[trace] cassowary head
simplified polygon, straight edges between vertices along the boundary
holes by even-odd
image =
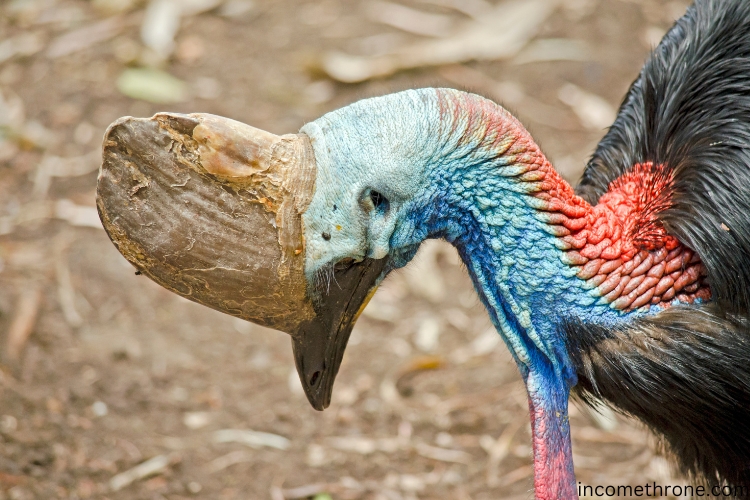
[[[293,335],[296,364],[310,404],[320,411],[328,406],[334,380],[353,324],[380,282],[392,270],[408,263],[424,239],[441,237],[453,241],[472,237],[470,224],[476,224],[474,199],[491,185],[477,182],[483,171],[511,164],[526,145],[512,134],[520,125],[501,107],[477,96],[446,89],[421,89],[363,100],[328,114],[304,126],[300,135],[279,137],[248,126],[209,115],[159,115],[150,121],[128,119],[117,122],[109,130],[110,156],[105,142],[105,165],[101,174],[99,208],[109,233],[120,249],[140,270],[177,293],[223,311],[286,331]],[[167,246],[183,239],[214,244],[200,258],[204,269],[201,286],[219,295],[202,296],[193,278],[189,284],[170,281],[188,274],[191,269],[184,262],[175,262],[169,273],[142,255],[150,252],[127,252],[134,239],[134,228],[114,228],[113,222],[123,223],[122,204],[130,205],[142,217],[146,207],[134,207],[140,198],[147,204],[149,193],[159,187],[158,178],[134,182],[138,176],[129,171],[126,198],[114,204],[111,192],[123,182],[108,183],[108,173],[120,171],[107,165],[124,155],[114,144],[143,142],[150,148],[155,130],[168,133],[171,145],[181,132],[188,136],[183,147],[194,148],[200,174],[207,174],[220,193],[204,192],[212,186],[203,182],[200,189],[187,189],[204,179],[188,168],[181,174],[171,165],[176,177],[191,175],[190,181],[169,178],[158,204],[152,201],[152,209],[163,212],[158,220],[171,222],[159,235],[139,235],[146,247],[158,240]],[[284,245],[283,237],[293,239],[294,255],[279,260],[303,258],[301,273],[274,284],[281,289],[275,294],[268,281],[253,282],[250,273],[228,271],[221,276],[205,277],[205,269],[224,267],[216,264],[246,246],[256,273],[268,272],[256,246],[245,240],[227,248],[227,241],[211,240],[210,231],[217,230],[216,210],[226,210],[225,200],[214,200],[234,189],[241,197],[268,200],[269,186],[279,184],[273,175],[262,176],[258,172],[271,171],[282,162],[291,176],[313,176],[309,185],[296,179],[293,196],[300,227],[262,244],[269,246]],[[225,296],[267,296],[275,310],[264,311],[265,304],[250,303],[257,310],[243,313],[243,304],[228,304]],[[247,239],[260,232],[259,227],[241,227]],[[159,261],[174,253],[164,248],[153,256]],[[171,170],[157,164],[144,175]],[[201,202],[205,203],[199,214],[191,214],[189,208]],[[154,155],[145,151],[141,157],[154,163]],[[147,123],[153,129],[140,133],[138,126]],[[171,208],[180,195],[179,213]],[[276,218],[283,225],[284,208]],[[127,161],[130,170],[138,161]],[[235,214],[242,206],[230,208]],[[200,253],[192,246],[189,253]]]
[[[305,125],[298,135],[277,136],[228,119],[207,115],[160,114],[150,119],[120,119],[107,132],[96,200],[103,225],[119,250],[142,273],[178,294],[217,310],[289,333],[300,378],[310,403],[320,411],[327,406],[353,323],[388,272],[406,265],[426,238],[443,238],[455,246],[490,317],[517,363],[527,389],[533,442],[535,498],[546,500],[577,498],[567,409],[571,387],[588,403],[604,402],[641,419],[676,456],[681,472],[706,481],[745,486],[749,484],[747,416],[749,386],[747,329],[748,291],[748,107],[748,1],[698,1],[666,36],[632,86],[611,129],[596,150],[578,187],[581,197],[557,173],[520,123],[499,105],[478,96],[449,89],[418,89],[361,101]]]
[[[526,235],[531,243],[541,235],[518,232],[531,229],[526,204],[545,174],[531,171],[547,162],[519,122],[500,106],[478,96],[447,89],[421,89],[364,100],[325,115],[300,129],[311,141],[318,169],[315,191],[307,210],[302,214],[306,248],[305,272],[310,296],[322,303],[343,292],[337,279],[337,271],[360,265],[383,266],[379,274],[372,273],[366,288],[375,286],[392,270],[406,265],[426,238],[443,238],[456,245],[469,270],[481,296],[525,373],[540,350],[545,363],[558,361],[544,339],[521,338],[523,328],[513,328],[491,302],[499,293],[493,276],[505,244],[515,245]],[[326,393],[321,394],[327,405],[330,384],[341,359],[308,368],[305,358],[297,356],[298,367],[309,397],[319,369]],[[332,336],[329,348],[340,355],[347,338]],[[541,248],[528,248],[528,259],[542,259]],[[529,322],[528,311],[520,311],[521,322]],[[322,400],[311,397],[311,403],[319,409]],[[508,225],[506,232],[488,229],[488,225],[496,228]],[[528,349],[527,344],[538,344],[539,349]],[[517,264],[509,254],[508,265]]]
[[[277,136],[229,120],[207,115],[158,115],[150,120],[123,119],[112,126],[105,139],[104,164],[100,175],[98,207],[105,227],[116,246],[142,273],[183,296],[222,311],[291,333],[297,370],[310,403],[320,411],[328,406],[334,381],[354,322],[387,273],[408,263],[426,238],[444,238],[457,248],[492,319],[515,358],[527,384],[539,445],[534,449],[539,463],[556,463],[572,477],[567,430],[567,394],[575,378],[565,352],[547,318],[596,304],[564,260],[544,208],[547,198],[537,196],[552,189],[565,199],[573,197],[571,188],[559,178],[522,126],[502,107],[478,96],[448,89],[420,89],[364,100],[330,113],[304,126],[299,135]]]

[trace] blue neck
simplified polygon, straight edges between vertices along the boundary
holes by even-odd
[[[476,289],[492,320],[514,357],[524,378],[534,369],[555,374],[557,379],[568,388],[576,384],[576,377],[559,331],[561,322],[574,318],[612,324],[622,321],[630,314],[612,308],[587,287],[587,283],[575,276],[577,271],[562,260],[563,252],[559,250],[546,222],[540,220],[538,210],[533,207],[528,184],[506,174],[519,166],[500,159],[479,163],[463,158],[441,163],[431,172],[433,190],[425,195],[406,226],[411,230],[407,239],[444,238],[455,246],[467,267]],[[399,246],[397,230],[393,246]]]

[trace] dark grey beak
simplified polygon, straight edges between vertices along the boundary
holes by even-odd
[[[321,411],[328,407],[330,403],[334,381],[340,367],[348,340],[356,320],[374,293],[384,273],[388,258],[377,260],[367,259],[343,269],[334,270],[334,279],[328,291],[322,292],[321,296],[313,299],[313,306],[316,314],[314,318],[301,325],[297,335],[291,336],[296,366],[303,387],[308,400],[315,409]]]

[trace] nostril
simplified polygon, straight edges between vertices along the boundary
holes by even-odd
[[[323,232],[322,235],[323,239],[327,241],[328,241],[332,238],[331,237],[330,233],[326,232]]]
[[[315,371],[317,372],[314,372],[310,379],[309,385],[313,388],[316,384],[319,378],[321,373],[320,371]]]

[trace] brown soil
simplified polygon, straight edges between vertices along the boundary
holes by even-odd
[[[9,127],[0,107],[0,347],[8,345],[8,333],[26,305],[33,327],[17,361],[6,346],[0,379],[0,499],[97,498],[124,499],[277,499],[329,494],[334,499],[479,499],[532,498],[528,414],[523,385],[505,347],[481,336],[491,327],[452,248],[431,244],[414,265],[389,279],[356,327],[339,376],[331,407],[323,413],[313,411],[298,388],[288,336],[235,320],[175,296],[135,273],[98,228],[75,225],[70,217],[52,217],[54,203],[66,199],[82,207],[93,207],[96,173],[52,178],[45,190],[44,163],[96,152],[105,127],[121,115],[149,116],[158,111],[207,112],[223,115],[278,133],[294,132],[305,122],[362,97],[417,86],[457,86],[443,68],[420,69],[357,85],[334,84],[313,69],[323,50],[359,51],[372,35],[390,33],[407,41],[419,39],[366,18],[365,0],[257,0],[248,15],[227,19],[212,11],[183,19],[175,53],[163,69],[200,89],[200,96],[176,105],[158,105],[129,98],[118,92],[115,82],[125,67],[147,58],[138,34],[144,8],[135,1],[119,34],[68,55],[51,58],[48,51],[59,37],[114,15],[101,6],[119,2],[71,0],[7,0],[0,5],[0,42],[25,34],[32,37],[24,50],[0,64],[0,88],[7,104],[16,97],[26,112]],[[574,181],[603,132],[585,129],[574,113],[558,99],[558,90],[569,81],[617,106],[650,49],[648,41],[666,29],[687,3],[644,0],[566,0],[538,37],[584,40],[590,52],[586,61],[469,63],[465,66],[485,74],[484,84],[465,82],[475,90],[492,95],[491,81],[513,82],[535,103],[535,110],[514,109],[567,178]],[[670,479],[666,462],[651,451],[648,435],[622,416],[609,424],[574,406],[571,411],[577,478],[587,484],[639,484]],[[249,429],[285,436],[291,443],[287,450],[215,442],[216,430]],[[110,479],[158,455],[169,462],[156,473],[113,492]],[[460,19],[461,14],[414,0],[403,4]],[[436,330],[441,333],[435,350],[428,348]]]

